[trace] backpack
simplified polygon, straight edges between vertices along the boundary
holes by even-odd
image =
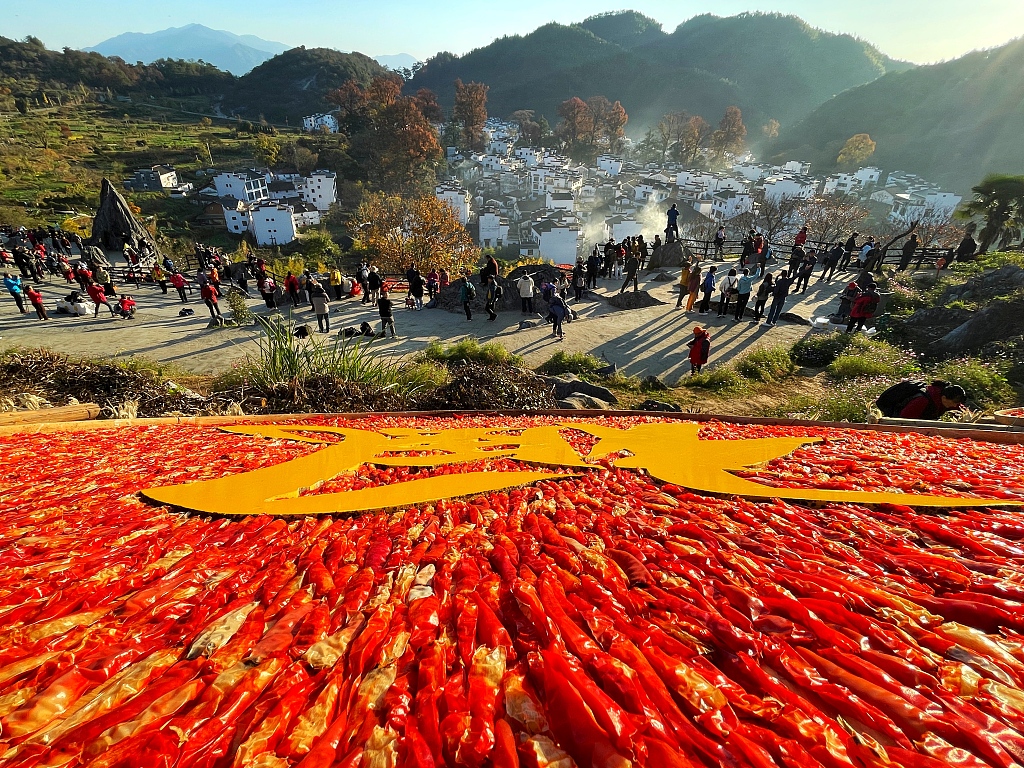
[[[503,289],[500,284],[496,284],[495,289],[495,293],[494,291],[495,298],[501,298],[503,295]]]
[[[466,285],[466,294],[467,300],[471,300],[475,299],[476,295],[476,286],[467,280]]]
[[[919,396],[926,394],[927,386],[924,382],[916,381],[901,381],[881,393],[876,401],[876,407],[882,412],[883,416],[894,418],[898,416],[910,401]]]

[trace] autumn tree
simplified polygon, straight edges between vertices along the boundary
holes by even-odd
[[[700,155],[702,149],[706,148],[713,132],[712,126],[701,116],[693,116],[686,122],[674,155],[676,160],[688,166],[693,166]]]
[[[541,128],[539,123],[534,119],[535,113],[533,110],[517,110],[510,115],[510,121],[516,123],[519,129],[520,139],[528,146],[536,144],[541,140]]]
[[[422,192],[431,187],[436,179],[436,166],[443,156],[436,131],[420,110],[414,98],[402,97],[380,112],[375,119],[370,143],[371,155],[369,167],[370,180],[382,189],[407,194]]]
[[[420,88],[413,98],[414,102],[421,113],[430,123],[442,123],[444,120],[444,115],[438,101],[437,95],[431,90],[424,88]]]
[[[258,134],[250,146],[253,156],[257,163],[268,168],[273,167],[277,162],[280,152],[280,146],[276,140],[265,134]]]
[[[562,102],[558,109],[558,114],[561,119],[556,129],[556,134],[567,146],[571,153],[576,151],[581,143],[586,141],[593,131],[594,125],[593,115],[588,104],[578,97],[573,97]]]
[[[622,146],[625,136],[624,130],[629,118],[625,110],[620,101],[617,100],[611,104],[611,109],[604,116],[604,134],[610,151],[617,152]]]
[[[324,149],[337,166],[349,171],[349,180],[370,182],[375,186],[388,192],[407,194],[422,193],[435,182],[437,166],[443,155],[431,118],[440,118],[440,109],[432,92],[422,88],[414,97],[401,96],[402,80],[396,73],[389,73],[376,78],[365,88],[350,80],[327,95],[328,101],[338,106],[342,124],[347,136],[343,139],[339,137],[336,145]]]
[[[373,109],[382,110],[394,104],[401,94],[403,83],[402,77],[395,73],[388,73],[374,78],[366,89],[366,93],[369,103]]]
[[[859,229],[862,222],[869,216],[869,212],[855,196],[839,195],[823,195],[804,200],[799,207],[799,215],[802,219],[802,224],[807,226],[812,240],[831,243],[848,237],[850,233]]]
[[[338,88],[327,93],[325,97],[328,102],[337,106],[343,121],[350,116],[359,113],[364,110],[368,102],[367,92],[354,80],[346,81]]]
[[[779,137],[780,124],[778,120],[771,118],[762,128],[762,132],[765,137],[770,140],[771,140]]]
[[[738,107],[730,106],[726,110],[717,130],[710,136],[710,147],[716,162],[721,162],[727,154],[740,154],[744,149],[747,130],[742,120],[742,112]]]
[[[387,273],[402,273],[411,262],[427,268],[440,267],[453,271],[475,264],[479,257],[479,250],[459,221],[456,211],[448,204],[431,195],[407,198],[374,193],[365,196],[352,217],[350,226],[363,247],[375,254],[374,262]]]
[[[848,139],[839,154],[837,160],[837,165],[848,168],[857,168],[875,153],[876,143],[871,138],[869,134],[862,133],[855,135]]]
[[[455,97],[453,109],[453,118],[462,125],[462,138],[465,145],[473,149],[478,150],[483,148],[482,131],[488,116],[486,107],[487,101],[488,86],[475,82],[465,84],[458,78],[455,82]]]

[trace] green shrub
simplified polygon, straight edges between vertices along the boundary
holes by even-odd
[[[934,367],[931,372],[932,377],[963,386],[970,400],[984,407],[1013,403],[1015,393],[1000,367],[974,358],[948,360]]]
[[[537,368],[537,372],[546,375],[559,375],[569,373],[585,378],[597,377],[597,371],[608,366],[607,362],[586,352],[567,352],[559,351],[553,355],[547,361]]]
[[[908,315],[930,304],[928,294],[910,283],[903,283],[894,278],[890,278],[886,290],[887,294],[885,308],[887,312],[896,315]]]
[[[795,344],[790,351],[790,357],[795,365],[815,368],[822,368],[833,362],[846,348],[852,340],[852,335],[837,331],[826,333],[813,333]]]
[[[251,325],[254,321],[254,314],[249,308],[244,294],[237,290],[229,290],[227,297],[227,303],[232,314],[232,318],[238,326],[246,326]]]
[[[235,376],[245,381],[248,385],[267,392],[282,384],[322,383],[328,381],[358,383],[403,394],[412,394],[431,387],[437,378],[436,373],[424,367],[408,365],[393,357],[380,355],[363,336],[352,339],[311,337],[304,339],[295,338],[293,322],[275,318],[269,319],[257,316],[256,321],[263,332],[258,340],[258,350],[240,365]]]
[[[735,365],[737,372],[745,378],[764,383],[780,381],[793,373],[796,369],[788,350],[781,346],[777,345],[758,348],[738,360]]]
[[[841,380],[862,377],[885,377],[898,378],[918,372],[919,368],[913,355],[885,342],[872,340],[858,334],[853,336],[843,353],[828,366],[827,370],[830,377]]]
[[[720,391],[739,390],[744,388],[745,381],[733,366],[721,365],[713,368],[707,369],[698,374],[682,378],[679,383],[683,386],[714,391]]]
[[[474,362],[489,365],[505,365],[518,366],[522,365],[522,359],[498,343],[490,342],[482,345],[475,339],[465,339],[453,344],[447,345],[435,340],[428,345],[420,357],[446,365],[458,362]]]

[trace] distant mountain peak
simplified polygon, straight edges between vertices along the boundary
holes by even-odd
[[[223,30],[215,30],[198,23],[192,23],[184,26],[170,28],[151,33],[127,32],[106,40],[87,50],[94,51],[106,56],[116,56],[128,62],[150,63],[159,59],[202,60],[236,75],[242,75],[273,56],[288,50],[290,46],[283,43],[265,40],[253,35],[240,35]]]

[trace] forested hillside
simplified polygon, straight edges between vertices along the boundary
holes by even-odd
[[[796,17],[773,14],[746,14],[724,18],[704,14],[688,21],[667,35],[657,22],[630,11],[594,17],[576,25],[548,24],[525,36],[508,36],[460,57],[443,52],[428,61],[409,86],[413,91],[423,86],[437,92],[443,104],[452,103],[454,79],[488,83],[490,112],[504,116],[518,109],[532,109],[552,120],[559,104],[572,96],[588,97],[599,94],[622,102],[631,117],[630,130],[635,136],[665,113],[682,110],[715,118],[729,103],[739,105],[751,122],[776,118],[786,125],[799,119],[837,93],[909,66],[889,59],[872,46],[851,36],[830,34],[812,28]]]
[[[1024,38],[994,50],[971,53],[957,60],[887,75],[876,81],[844,93],[824,104],[791,130],[783,130],[773,151],[778,157],[810,159],[820,170],[832,167],[846,139],[855,134],[867,132],[878,145],[871,162],[888,169],[901,168],[965,193],[987,173],[1024,173],[1024,56]]]

